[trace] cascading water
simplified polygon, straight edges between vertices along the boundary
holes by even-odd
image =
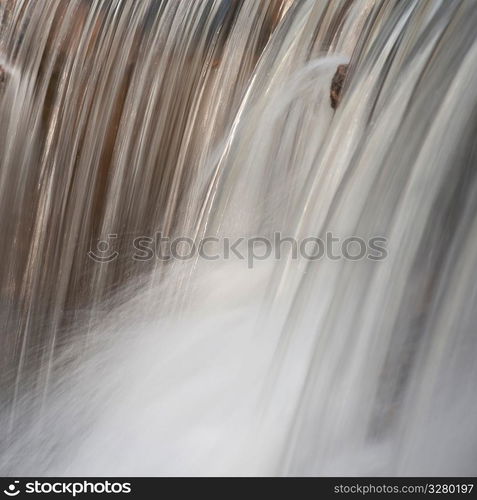
[[[1,352],[0,473],[8,475],[346,475],[474,475],[477,455],[477,399],[473,390],[476,373],[477,184],[474,173],[477,108],[477,9],[474,0],[120,0],[0,0],[0,290]],[[214,243],[253,238],[255,262],[237,257],[173,259],[134,259],[133,240],[159,235]],[[386,242],[381,258],[295,258],[293,244],[314,237],[325,241],[329,236]],[[342,98],[336,111],[330,105],[330,85],[339,65],[348,65]],[[274,242],[272,255],[262,258],[265,241]]]

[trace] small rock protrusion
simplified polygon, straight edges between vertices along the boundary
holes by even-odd
[[[343,88],[347,74],[348,74],[349,64],[344,64],[338,66],[337,70],[332,80],[330,96],[331,100],[331,107],[335,110],[337,109],[341,101]]]
[[[7,76],[5,71],[2,65],[0,63],[0,91],[3,91],[6,81]]]

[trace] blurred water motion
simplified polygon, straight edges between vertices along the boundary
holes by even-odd
[[[477,454],[476,337],[477,220],[476,215],[477,7],[470,0],[44,0],[0,0],[0,402],[0,473],[6,475],[382,475],[475,475]],[[291,254],[263,260],[251,269],[238,260],[171,262],[133,260],[131,240],[158,233],[200,241],[209,237],[271,237],[276,231],[298,240],[332,233],[341,237],[386,238],[388,252],[385,261],[337,259],[295,260]],[[101,265],[88,255],[108,235],[119,257]]]

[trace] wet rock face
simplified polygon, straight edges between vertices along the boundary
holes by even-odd
[[[348,72],[349,66],[348,64],[344,65],[339,65],[335,74],[332,80],[330,96],[331,100],[331,106],[333,109],[337,109],[339,105],[341,100],[344,83]]]
[[[0,63],[0,90],[2,89],[6,80],[6,74],[4,69],[2,65]]]

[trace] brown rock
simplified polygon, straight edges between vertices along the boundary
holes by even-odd
[[[340,103],[342,95],[343,88],[349,68],[349,64],[344,65],[339,65],[335,74],[332,80],[330,96],[331,100],[331,106],[333,109],[337,109]]]

